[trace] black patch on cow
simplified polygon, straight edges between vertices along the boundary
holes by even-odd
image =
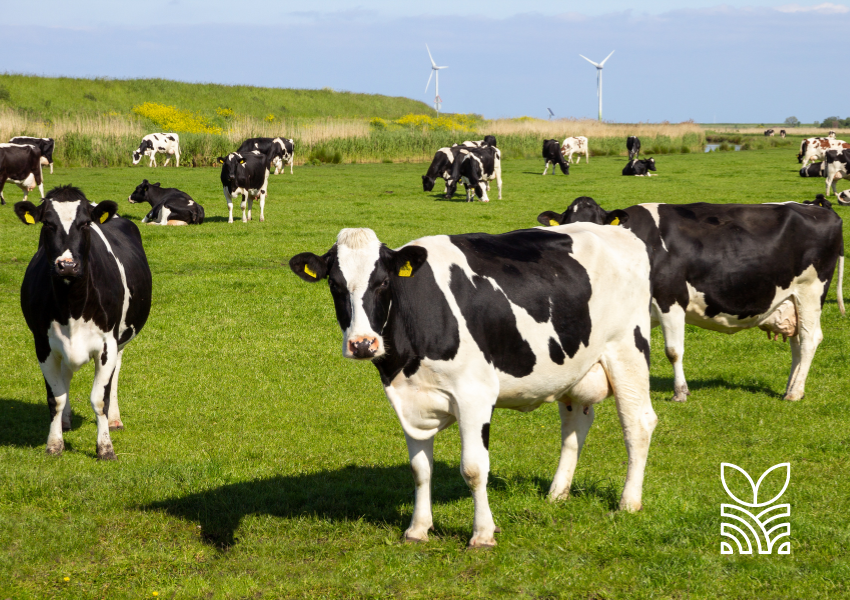
[[[490,429],[490,423],[485,423],[482,427],[482,432],[481,432],[483,444],[485,448],[489,451]]]
[[[51,387],[45,378],[44,380],[47,394],[47,402],[51,420],[52,421],[55,417],[57,413],[57,405],[55,397]],[[68,399],[65,400],[68,401]]]
[[[638,350],[644,354],[648,368],[650,365],[650,347],[649,343],[646,338],[644,338],[640,330],[640,326],[636,326],[634,330],[635,344]]]
[[[107,349],[107,345],[104,341],[104,345],[101,357],[101,365],[105,365],[108,359]]]
[[[555,363],[559,365],[564,365],[565,355],[559,344],[555,339],[550,337],[549,340],[549,351],[550,359]]]
[[[404,366],[403,371],[405,377],[409,378],[413,376],[418,370],[421,364],[421,358],[417,356],[410,359]]]
[[[114,376],[114,368],[107,383],[104,388],[103,409],[103,413],[108,419],[108,413],[110,405],[111,397],[111,389]]]

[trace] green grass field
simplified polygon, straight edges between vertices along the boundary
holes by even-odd
[[[112,434],[118,461],[103,463],[95,459],[95,422],[88,400],[94,367],[82,368],[72,383],[73,429],[65,434],[66,454],[56,459],[45,454],[49,415],[32,339],[20,313],[19,288],[39,232],[19,222],[8,205],[0,213],[0,598],[216,598],[565,598],[588,599],[685,598],[845,598],[850,596],[850,482],[850,381],[847,374],[850,318],[840,316],[832,287],[823,314],[824,335],[801,403],[781,401],[791,361],[789,347],[754,329],[731,336],[688,328],[685,363],[692,396],[686,404],[671,403],[673,371],[664,356],[659,329],[652,332],[652,397],[659,421],[652,440],[640,514],[614,512],[625,477],[626,452],[613,400],[603,402],[587,440],[570,499],[553,505],[544,498],[557,463],[560,442],[558,410],[548,405],[530,414],[496,411],[491,432],[490,505],[502,533],[491,551],[466,551],[472,523],[472,500],[459,471],[460,444],[456,426],[436,438],[433,498],[436,530],[426,545],[399,543],[413,510],[413,486],[403,434],[372,366],[341,359],[341,338],[326,285],[306,285],[289,271],[287,261],[295,252],[328,250],[341,227],[370,226],[391,248],[430,233],[497,232],[534,226],[539,211],[564,210],[575,197],[589,194],[610,210],[641,202],[735,202],[804,201],[824,191],[822,179],[800,179],[793,148],[663,156],[658,161],[658,178],[621,178],[622,157],[598,157],[574,167],[570,176],[541,176],[543,159],[503,161],[504,199],[486,204],[445,201],[420,189],[426,164],[345,164],[303,168],[271,179],[265,223],[229,224],[216,168],[57,168],[45,187],[73,182],[93,200],[117,199],[123,215],[139,223],[148,205],[129,205],[126,198],[143,177],[185,190],[206,207],[207,221],[199,227],[140,226],[154,277],[153,307],[147,326],[126,350],[119,394],[125,430]],[[719,478],[721,462],[733,462],[755,475],[786,460],[791,463],[791,483],[782,500],[791,503],[791,555],[720,556],[720,504],[728,500]],[[6,185],[7,201],[22,198],[16,187]]]

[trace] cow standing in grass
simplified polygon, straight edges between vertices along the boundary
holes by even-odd
[[[41,164],[50,167],[50,173],[53,174],[53,162],[54,140],[51,138],[40,138],[25,136],[18,136],[11,139],[10,143],[22,145],[29,145],[38,148],[41,154]]]
[[[175,166],[179,167],[180,156],[179,141],[179,136],[175,133],[154,133],[144,136],[138,148],[132,153],[133,165],[138,164],[144,155],[150,157],[149,167],[156,167],[157,165],[155,157],[157,153],[162,153],[166,155],[164,166],[166,168],[172,156],[175,158]]]
[[[260,217],[260,222],[264,222],[264,208],[267,195],[268,182],[272,158],[271,154],[267,155],[255,150],[250,152],[238,153],[231,153],[226,157],[218,157],[218,161],[222,166],[220,177],[229,212],[228,223],[233,223],[233,198],[241,196],[242,223],[252,220],[252,208],[254,199],[259,199],[261,212]]]
[[[640,139],[636,136],[629,136],[627,140],[627,146],[629,162],[630,161],[640,158],[639,157],[641,146]]]
[[[569,172],[569,165],[560,150],[560,144],[556,139],[543,140],[543,147],[542,154],[545,161],[545,167],[543,173],[544,177],[546,175],[550,164],[553,164],[553,175],[555,172],[554,165],[558,164],[563,174],[568,176]]]
[[[328,280],[342,336],[342,353],[347,358],[372,361],[404,431],[416,489],[412,521],[404,536],[409,541],[427,541],[432,524],[431,493],[434,436],[457,421],[461,439],[461,473],[472,492],[475,509],[470,547],[494,547],[497,529],[486,497],[493,409],[508,408],[525,412],[557,400],[561,418],[561,457],[548,494],[552,500],[568,497],[580,451],[594,419],[594,405],[613,393],[628,452],[628,467],[620,507],[629,511],[640,510],[643,479],[651,436],[657,420],[649,398],[649,263],[644,243],[623,228],[580,224],[550,229],[530,229],[498,235],[476,234],[424,237],[394,251],[382,244],[371,229],[343,229],[332,247],[321,256],[306,251],[290,259],[290,268],[305,282]]]
[[[92,206],[79,189],[69,186],[52,189],[38,207],[27,201],[15,203],[15,213],[26,226],[42,222],[38,249],[28,265],[21,289],[21,304],[26,322],[34,337],[36,355],[44,378],[51,421],[46,452],[58,456],[64,449],[63,432],[71,428],[71,409],[68,395],[73,374],[93,358],[95,365],[94,383],[90,397],[97,424],[97,455],[99,459],[115,459],[109,430],[123,428],[117,401],[118,378],[125,346],[138,334],[147,320],[151,303],[152,280],[138,228],[129,220],[114,217],[118,206],[110,200]]]
[[[39,148],[31,145],[7,144],[0,143],[0,205],[6,205],[3,190],[6,182],[11,181],[20,187],[24,193],[24,201],[32,190],[38,187],[41,199],[44,197],[44,192],[41,162],[42,157]]]
[[[577,154],[576,164],[580,163],[581,154],[585,154],[586,162],[589,163],[589,142],[587,137],[581,136],[567,137],[562,144],[561,151],[562,153],[567,159],[568,164],[572,164],[572,160],[573,154]]]
[[[256,150],[264,154],[272,154],[272,162],[275,166],[274,175],[285,172],[285,165],[290,166],[290,173],[293,174],[294,151],[294,140],[280,137],[274,138],[260,137],[258,138],[251,138],[244,141],[236,151],[240,153],[248,152]]]
[[[422,176],[423,188],[424,192],[429,192],[433,190],[435,183],[437,177],[443,178],[446,184],[446,189],[443,193],[447,193],[449,184],[452,179],[453,164],[456,159],[466,147],[465,146],[453,145],[455,146],[441,148],[436,152],[426,174]]]
[[[490,202],[486,192],[490,189],[489,181],[496,180],[499,194],[497,198],[502,199],[501,163],[499,148],[485,146],[480,148],[463,148],[454,162],[451,181],[447,181],[447,191],[446,195],[449,199],[454,195],[459,181],[464,185],[468,202],[473,201],[476,196],[483,202]]]

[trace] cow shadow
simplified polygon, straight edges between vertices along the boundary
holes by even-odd
[[[46,401],[42,404],[36,404],[8,398],[0,398],[0,446],[27,447],[37,447],[45,445],[49,431],[50,423],[50,414]],[[72,411],[72,429],[77,429],[82,425],[83,419]],[[70,450],[69,444],[66,440],[66,449]]]
[[[204,224],[211,222],[224,222],[224,223],[228,222],[228,217],[218,216],[204,216]],[[241,221],[241,217],[239,217],[240,223]],[[234,218],[234,222],[237,220]]]
[[[743,391],[755,394],[763,394],[771,398],[780,399],[784,397],[784,390],[780,393],[765,384],[743,384],[732,382],[719,378],[713,378],[711,379],[688,379],[688,387],[691,392],[702,390],[723,388],[732,391]],[[660,377],[650,376],[650,387],[651,391],[668,393],[672,396],[674,389],[673,382],[673,378]]]

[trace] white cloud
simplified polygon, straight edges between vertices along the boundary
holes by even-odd
[[[813,6],[802,6],[798,4],[791,4],[778,7],[776,10],[786,13],[791,13],[814,12],[825,14],[841,14],[850,13],[850,7],[827,2]]]

